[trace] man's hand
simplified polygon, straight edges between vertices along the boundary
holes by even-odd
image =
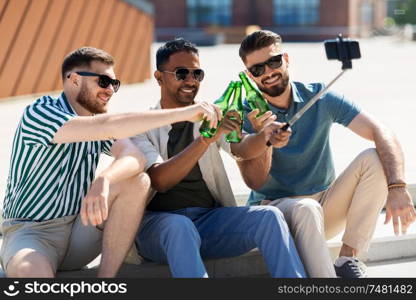
[[[265,139],[265,144],[269,141],[272,146],[276,148],[281,148],[287,145],[291,132],[290,128],[286,131],[280,129],[286,124],[284,123],[276,122],[276,116],[270,111],[268,111],[261,116],[260,117],[256,117],[259,111],[258,109],[255,109],[249,113],[247,117],[255,131],[256,132],[263,135]]]
[[[255,117],[259,114],[259,109],[255,109],[246,115],[251,124],[255,132],[260,132],[266,127],[272,123],[276,120],[276,115],[275,115],[270,111],[268,111],[261,116],[257,118]]]
[[[389,190],[387,199],[386,208],[386,218],[384,224],[387,224],[392,218],[393,222],[394,231],[396,235],[402,234],[406,234],[408,228],[416,219],[416,211],[415,211],[411,196],[406,188],[395,188],[390,190]]]
[[[234,110],[232,110],[227,112],[220,124],[215,135],[211,138],[203,138],[204,142],[208,143],[209,144],[217,141],[224,134],[226,135],[231,132],[235,130],[237,131],[240,137],[242,137],[241,126],[242,119],[241,118],[238,112]]]
[[[83,198],[81,209],[81,218],[82,222],[86,227],[90,223],[91,225],[96,226],[101,224],[107,219],[108,215],[108,207],[109,189],[110,183],[108,179],[104,177],[97,177],[93,182],[89,191],[84,199]]]
[[[219,107],[216,105],[208,103],[208,102],[203,101],[187,107],[186,109],[190,111],[192,114],[190,118],[189,117],[189,121],[193,122],[197,122],[203,120],[207,120],[210,124],[210,128],[216,128],[219,121],[221,121],[222,117],[222,113]]]
[[[281,148],[286,146],[292,133],[290,127],[286,130],[282,130],[281,128],[286,125],[284,124],[286,123],[274,122],[269,125],[263,129],[261,133],[263,134],[265,139],[265,144],[268,140],[272,146],[276,148]]]

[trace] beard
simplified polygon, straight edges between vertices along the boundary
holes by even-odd
[[[266,94],[271,97],[276,97],[281,95],[286,89],[289,83],[289,75],[287,71],[281,75],[280,83],[274,86],[268,87],[263,86],[263,84],[258,86],[260,90]]]
[[[91,93],[88,89],[86,85],[82,84],[81,89],[78,95],[77,94],[76,102],[82,106],[83,108],[87,110],[93,114],[99,114],[106,113],[107,109],[105,105],[100,104],[97,100],[95,100],[96,96]]]

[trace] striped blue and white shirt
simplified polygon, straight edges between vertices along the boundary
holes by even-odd
[[[40,98],[26,108],[16,131],[13,143],[9,175],[7,181],[7,187],[4,202],[3,219],[22,218],[38,221],[43,221],[78,214],[80,210],[82,200],[88,191],[95,175],[100,153],[111,155],[110,151],[113,141],[96,141],[59,144],[53,143],[54,136],[58,129],[76,114],[63,93],[58,99],[46,96]]]

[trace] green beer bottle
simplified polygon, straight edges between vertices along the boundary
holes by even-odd
[[[213,103],[217,105],[218,105],[222,112],[223,116],[225,115],[228,110],[229,100],[234,90],[235,82],[231,81],[222,96]],[[210,128],[209,126],[209,122],[205,119],[199,129],[200,134],[205,137],[208,138],[215,136],[218,127],[220,123],[219,122],[217,128]]]
[[[233,101],[230,106],[229,105],[228,111],[237,111],[240,116],[241,120],[240,127],[240,132],[242,129],[243,112],[242,95],[242,83],[239,81],[235,83],[235,89]],[[226,141],[230,143],[238,143],[242,140],[241,139],[238,132],[235,130],[231,132],[226,136]],[[230,119],[237,119],[233,116],[231,116]]]
[[[239,75],[244,86],[244,87],[246,94],[246,98],[249,105],[252,110],[257,109],[259,109],[259,114],[255,117],[258,117],[262,115],[269,110],[270,110],[269,106],[267,102],[263,97],[262,95],[252,84],[245,73],[246,72],[240,72]]]

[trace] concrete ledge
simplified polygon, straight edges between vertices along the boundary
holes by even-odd
[[[207,260],[205,262],[205,266],[210,277],[217,278],[244,277],[265,277],[269,276],[261,253],[257,249],[238,257]],[[167,278],[172,277],[168,266],[164,264],[158,264],[146,261],[139,265],[129,264],[123,264],[123,265],[119,272],[118,277],[125,278]],[[93,268],[76,271],[67,271],[58,273],[58,277],[66,278],[75,277],[95,277],[98,269],[94,266]]]
[[[416,257],[416,234],[411,234],[402,237],[398,237],[394,239],[389,238],[375,239],[371,244],[367,261],[370,263],[374,262],[378,262],[388,260],[393,260],[405,258]]]
[[[398,237],[390,237],[376,238],[372,240],[369,249],[367,253],[360,256],[362,260],[369,263],[406,258],[415,257],[416,255],[416,234],[409,234],[409,235]],[[342,244],[341,240],[336,242],[328,242],[328,246],[332,257],[334,260],[338,255]]]
[[[206,268],[210,277],[217,278],[248,277],[268,277],[269,275],[261,253],[256,249],[238,257],[210,260],[205,261]],[[375,239],[371,242],[367,256],[361,257],[367,264],[380,263],[385,261],[416,257],[416,234],[413,234],[396,238],[383,238]],[[129,264],[124,264],[119,272],[118,277],[125,278],[166,278],[171,277],[170,271],[168,266],[146,261],[139,265]],[[97,271],[96,267],[79,271],[63,272],[58,272],[58,277],[95,277]],[[328,242],[328,246],[333,260],[337,257],[341,246],[341,242]]]

